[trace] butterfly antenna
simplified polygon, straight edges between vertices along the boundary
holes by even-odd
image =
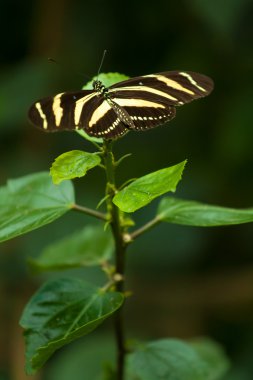
[[[50,57],[49,56],[48,60],[51,64],[52,63],[56,64],[63,68],[68,70],[69,72],[69,68],[65,65],[62,65],[61,63]],[[91,80],[91,77],[85,74],[78,71],[75,71],[75,74],[79,76],[85,77],[90,80]]]
[[[105,56],[107,52],[107,50],[104,50],[100,65],[98,71],[97,75],[97,79],[98,81],[99,74],[103,64]]]

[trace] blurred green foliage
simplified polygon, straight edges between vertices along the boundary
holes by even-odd
[[[40,0],[23,2],[13,1],[1,2],[0,24],[1,34],[0,91],[0,113],[1,185],[8,179],[41,170],[48,170],[54,158],[67,150],[86,149],[88,143],[75,134],[44,134],[28,125],[27,108],[38,98],[66,90],[80,89],[87,81],[86,76],[92,77],[96,74],[103,49],[109,49],[102,71],[117,71],[133,76],[174,69],[198,71],[213,78],[216,88],[210,97],[180,109],[176,118],[167,125],[144,133],[130,133],[117,144],[118,153],[122,154],[132,152],[134,157],[125,161],[119,181],[145,174],[176,163],[187,157],[189,162],[182,182],[176,195],[210,203],[239,208],[252,206],[253,172],[252,140],[253,32],[252,16],[253,4],[251,0],[192,0],[144,2],[131,0],[125,3],[116,1],[54,1]],[[227,380],[251,380],[253,371],[252,365],[253,339],[253,290],[251,285],[253,272],[253,254],[252,225],[210,229],[190,228],[164,225],[139,240],[131,251],[129,267],[133,273],[128,286],[135,285],[135,300],[129,302],[129,310],[136,309],[135,318],[129,318],[129,329],[138,330],[139,336],[147,330],[150,336],[165,335],[185,337],[201,334],[211,335],[225,346],[234,363]],[[90,220],[74,214],[30,234],[0,246],[0,313],[0,366],[3,379],[22,379],[22,369],[17,360],[21,354],[16,345],[9,343],[11,336],[15,344],[21,337],[20,331],[14,331],[22,307],[39,281],[39,277],[30,277],[25,268],[25,258],[29,255],[36,257],[49,242],[59,239],[81,227]],[[76,185],[79,200],[94,207],[101,197],[100,190],[105,181],[96,169]],[[141,315],[149,305],[145,298],[144,290],[151,282],[154,290],[150,303],[156,300],[156,289],[164,289],[172,296],[172,289],[177,296],[177,303],[170,299],[157,301],[157,311],[142,323]],[[138,219],[140,223],[152,216],[157,206],[155,202],[146,210],[138,212]],[[48,57],[54,57],[61,65],[52,65],[47,62]],[[84,273],[85,278],[98,276],[92,269]],[[64,352],[58,356],[58,366],[62,366],[64,356]],[[194,284],[201,284],[202,296],[198,293]],[[45,372],[43,380],[51,379]]]

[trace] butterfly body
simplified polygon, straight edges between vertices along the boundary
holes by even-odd
[[[146,130],[155,127],[171,120],[176,114],[176,106],[180,106],[191,101],[208,95],[213,90],[213,83],[211,79],[201,74],[190,72],[171,71],[132,78],[106,88],[100,80],[93,80],[93,90],[84,90],[76,92],[60,93],[53,97],[45,98],[34,103],[29,111],[29,118],[34,125],[46,131],[54,131],[83,129],[90,135],[107,139],[116,138],[123,135],[130,130]]]
[[[98,80],[94,80],[92,86],[93,84],[93,87],[94,91],[98,92],[98,94],[106,95],[108,92],[108,88],[105,87],[102,82]]]

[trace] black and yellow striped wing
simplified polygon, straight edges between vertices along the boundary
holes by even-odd
[[[90,114],[99,104],[103,100],[96,97],[93,90],[83,90],[85,91],[60,93],[53,97],[48,97],[34,103],[31,107],[28,114],[29,118],[34,125],[46,131],[74,130],[81,120],[86,123],[91,116]]]
[[[60,94],[40,100],[33,104],[29,112],[29,118],[34,125],[46,131],[53,131],[83,129],[90,135],[107,139],[119,137],[129,130],[146,130],[162,124],[172,119],[176,113],[175,106],[180,106],[191,101],[208,95],[213,90],[213,83],[211,79],[203,75],[194,72],[173,71],[137,77],[115,84],[107,89],[97,80],[98,86],[94,85],[95,90],[85,90],[77,92]]]
[[[117,137],[126,133],[128,129],[126,125],[119,119],[115,109],[117,105],[113,109],[112,104],[110,105],[103,95],[99,94],[92,90],[82,90],[84,91],[61,93],[53,97],[48,97],[37,101],[30,107],[28,115],[32,124],[46,132],[53,132],[66,130],[71,131],[71,130],[84,129],[88,134],[92,136],[112,138]]]

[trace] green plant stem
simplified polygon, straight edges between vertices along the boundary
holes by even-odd
[[[115,162],[112,150],[112,141],[106,141],[105,139],[103,147],[103,157],[107,181],[106,189],[107,201],[107,209],[110,219],[110,223],[115,242],[115,251],[116,273],[122,275],[122,281],[117,282],[115,285],[117,291],[122,292],[124,291],[124,279],[125,255],[126,245],[123,238],[123,228],[121,222],[119,209],[113,204],[112,200],[116,192],[115,173]],[[124,374],[125,354],[126,354],[124,338],[123,313],[123,308],[120,308],[115,315],[114,326],[117,345],[117,380],[124,380]]]
[[[103,213],[97,211],[86,207],[75,204],[73,204],[72,207],[73,210],[88,214],[89,215],[105,221],[107,221],[107,216]]]
[[[161,222],[161,220],[157,217],[155,217],[155,218],[151,220],[138,229],[137,229],[130,234],[130,239],[133,240],[135,239],[155,226]]]

